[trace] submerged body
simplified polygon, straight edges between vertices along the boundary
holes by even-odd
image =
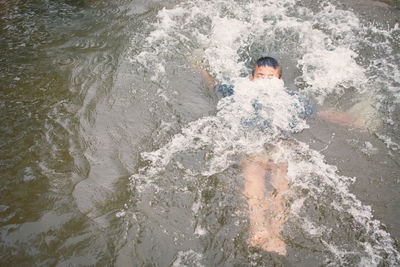
[[[281,237],[281,233],[285,219],[283,206],[284,198],[283,194],[289,188],[286,177],[287,169],[287,164],[283,163],[276,163],[267,157],[254,157],[242,161],[242,165],[244,177],[244,189],[243,193],[247,200],[249,211],[250,226],[248,243],[249,245],[259,247],[266,251],[275,252],[282,255],[286,255],[286,246]],[[276,78],[281,79],[281,68],[277,62],[271,58],[260,58],[257,62],[252,74],[251,80]],[[268,172],[270,175],[270,185],[274,188],[268,192],[266,189],[265,178]]]
[[[248,243],[251,246],[258,247],[266,251],[273,252],[286,256],[286,245],[282,239],[281,234],[286,217],[284,213],[284,196],[289,187],[286,175],[288,166],[286,162],[275,162],[271,157],[272,151],[264,151],[262,153],[254,154],[243,160],[240,165],[244,176],[244,188],[243,195],[245,196],[249,210],[249,217],[250,223]],[[269,57],[263,57],[258,59],[250,77],[250,81],[255,81],[277,79],[281,80],[282,74],[282,69],[278,62],[273,58]],[[350,126],[358,128],[362,128],[365,122],[351,114],[331,110],[319,112],[317,116],[336,124],[343,126]],[[218,89],[222,96],[226,97],[234,94],[234,86],[220,85]],[[206,81],[206,85],[214,85],[214,79],[206,72],[201,70]],[[310,107],[302,107],[295,112],[310,115]],[[254,102],[253,106],[256,113],[263,108],[262,104]],[[263,127],[257,127],[262,131],[269,127],[270,123],[264,121]],[[250,126],[254,124],[251,118]],[[273,188],[267,191],[268,186]],[[300,103],[304,104],[302,100]]]

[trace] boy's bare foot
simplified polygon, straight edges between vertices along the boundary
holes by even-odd
[[[257,247],[262,249],[268,252],[274,252],[284,256],[286,255],[286,244],[278,237],[265,230],[256,233],[251,237],[247,240],[248,245],[253,247]]]

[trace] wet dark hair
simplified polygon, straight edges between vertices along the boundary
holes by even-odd
[[[279,78],[281,78],[282,73],[282,69],[277,60],[271,57],[260,57],[256,62],[256,66],[260,67],[264,67],[267,66],[271,67],[275,69],[278,69],[279,73]],[[253,68],[252,72],[252,76],[254,76],[254,72],[255,68]]]

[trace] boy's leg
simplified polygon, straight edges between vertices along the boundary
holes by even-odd
[[[281,240],[280,235],[285,220],[282,216],[283,208],[283,199],[282,192],[288,190],[288,185],[286,179],[286,164],[276,164],[271,161],[267,162],[258,158],[242,161],[244,177],[244,195],[246,196],[249,208],[250,230],[249,228],[250,236],[248,243],[253,246],[259,247],[267,251],[274,252],[284,255],[286,254],[286,248],[285,243]],[[274,189],[274,192],[267,192],[265,182],[265,176],[268,171],[271,177],[270,182]]]

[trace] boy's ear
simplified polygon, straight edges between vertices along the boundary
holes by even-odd
[[[251,82],[254,78],[254,76],[252,74],[250,77]]]

